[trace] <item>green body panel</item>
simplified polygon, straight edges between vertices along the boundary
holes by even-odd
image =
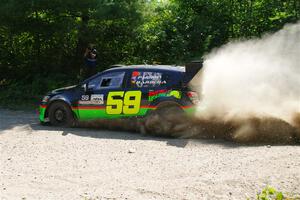
[[[197,110],[195,106],[194,107],[184,108],[184,110],[188,116],[192,116],[196,113],[196,109]]]
[[[103,109],[80,109],[80,116],[77,108],[73,108],[72,110],[75,115],[77,119],[81,120],[85,121],[83,120],[103,119],[115,119],[125,117],[144,116],[146,115],[148,111],[153,110],[155,110],[154,106],[153,108],[141,108],[138,114],[130,115],[119,114],[117,115],[108,115],[106,114],[106,110],[102,108]],[[41,106],[39,108],[39,120],[42,122],[46,121],[45,120],[45,114],[46,108]],[[190,107],[188,108],[184,108],[184,110],[189,116],[194,115],[196,111],[196,107]]]
[[[39,108],[39,118],[41,122],[44,122],[45,118],[45,114],[46,108],[43,108],[41,105]]]
[[[138,114],[130,115],[118,114],[120,115],[107,115],[105,109],[80,109],[80,116],[77,108],[73,108],[72,110],[75,115],[77,119],[85,121],[85,120],[104,119],[115,119],[125,117],[144,116],[146,115],[148,111],[153,110],[155,110],[154,106],[153,108],[141,108]],[[41,122],[44,122],[45,120],[45,114],[46,108],[45,108],[41,106],[39,108],[39,118]],[[190,107],[188,108],[184,108],[184,111],[190,116],[196,113],[196,107]]]
[[[149,110],[153,110],[155,108],[141,108],[138,114],[128,115],[123,114],[109,115],[107,114],[105,109],[80,109],[80,111],[79,113],[77,109],[73,109],[73,111],[75,114],[77,118],[77,119],[84,120],[102,119],[113,119],[125,117],[144,116]]]
[[[151,92],[150,90],[149,94],[148,101],[151,102],[158,98],[163,97],[170,97],[172,96],[178,99],[182,99],[181,98],[182,93],[180,91],[176,90],[159,90],[157,93],[157,91],[155,92]]]

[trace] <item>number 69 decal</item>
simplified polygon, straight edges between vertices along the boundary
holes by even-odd
[[[124,91],[118,91],[114,92],[110,92],[108,95],[106,109],[106,113],[109,114],[132,114],[136,114],[138,113],[140,109],[141,99],[142,94],[141,91],[129,91],[125,93]]]

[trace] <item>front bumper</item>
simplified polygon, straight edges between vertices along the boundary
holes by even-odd
[[[42,122],[48,122],[48,119],[44,117],[47,115],[45,115],[46,113],[47,105],[40,105],[39,108],[39,120]]]

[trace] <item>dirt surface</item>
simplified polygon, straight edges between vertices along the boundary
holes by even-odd
[[[106,130],[77,128],[67,129],[39,125],[35,112],[11,111],[1,109],[0,114],[0,199],[80,199],[84,200],[89,199],[240,199],[253,198],[265,185],[270,185],[282,191],[296,194],[300,194],[300,146],[244,146],[217,140],[200,140],[168,139],[156,137],[144,136],[134,133],[108,131]]]

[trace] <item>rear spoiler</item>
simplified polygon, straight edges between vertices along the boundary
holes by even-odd
[[[193,79],[198,72],[202,69],[203,65],[203,61],[192,61],[194,62],[187,63],[185,66],[185,72],[184,83],[187,84]]]

